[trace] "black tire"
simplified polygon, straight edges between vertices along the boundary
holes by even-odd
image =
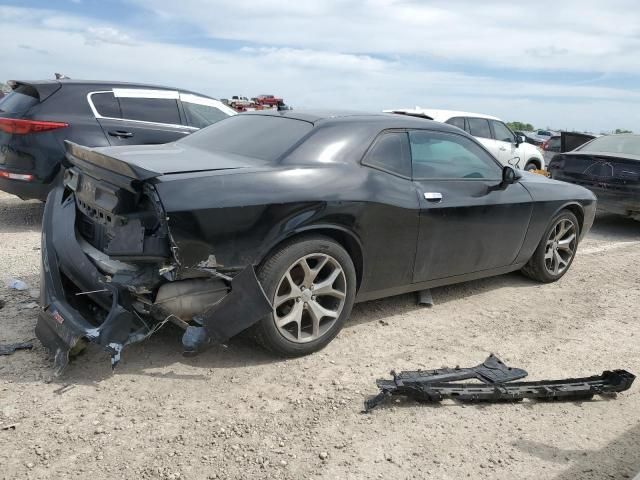
[[[539,169],[539,168],[536,162],[532,161],[529,161],[525,166],[525,171],[531,172]]]
[[[577,250],[580,227],[579,223],[575,215],[571,212],[567,210],[563,210],[556,215],[551,221],[533,255],[525,266],[520,270],[523,274],[532,279],[544,283],[549,283],[557,281],[564,276],[571,266],[576,254]],[[575,244],[572,255],[568,259],[566,266],[562,271],[555,273],[548,267],[545,257],[547,251],[549,238],[552,232],[558,225],[561,221],[567,221],[572,223],[575,230]]]
[[[254,336],[259,343],[269,350],[280,355],[290,357],[306,355],[324,348],[339,332],[351,314],[356,292],[356,275],[354,265],[347,251],[338,243],[331,238],[319,235],[310,235],[296,238],[282,245],[267,258],[258,270],[258,277],[269,300],[274,303],[277,289],[285,275],[294,264],[301,259],[315,254],[328,256],[335,260],[342,270],[344,282],[343,288],[345,292],[341,313],[320,337],[304,343],[299,343],[286,338],[276,324],[276,310],[259,321],[253,329]]]

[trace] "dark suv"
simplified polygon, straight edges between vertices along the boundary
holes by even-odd
[[[200,94],[159,86],[101,81],[45,80],[41,81],[11,81],[12,92],[0,99],[0,189],[24,199],[44,199],[61,174],[60,164],[64,159],[64,139],[80,144],[90,146],[157,144],[171,142],[236,113],[219,101]]]

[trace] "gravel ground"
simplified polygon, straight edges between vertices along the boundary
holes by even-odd
[[[362,399],[376,392],[374,381],[391,370],[477,364],[493,351],[509,364],[529,370],[531,379],[597,374],[606,369],[623,368],[640,372],[640,275],[640,223],[611,216],[599,216],[594,229],[580,248],[571,271],[559,283],[542,286],[515,274],[433,290],[434,308],[418,308],[414,296],[406,295],[357,305],[347,326],[325,350],[308,357],[287,361],[272,357],[246,339],[235,339],[227,348],[215,347],[195,358],[182,358],[178,332],[168,327],[144,343],[127,348],[115,374],[111,373],[107,355],[94,347],[72,363],[62,378],[52,380],[49,360],[36,340],[34,349],[0,358],[0,478],[105,478],[167,479],[248,478],[317,479],[404,478],[573,479],[632,478],[640,469],[640,395],[638,385],[615,399],[568,403],[535,403],[465,406],[451,402],[433,406],[404,401],[362,415]],[[8,290],[1,281],[16,276],[38,289],[40,205],[0,193],[0,298],[6,303],[0,312],[0,343],[31,340],[36,317],[33,292]]]

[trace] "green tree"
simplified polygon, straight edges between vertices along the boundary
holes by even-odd
[[[630,130],[624,129],[619,129],[619,128],[615,130],[614,133],[617,134],[634,133]]]
[[[507,122],[507,124],[512,130],[517,131],[533,131],[534,129],[533,125],[529,123],[525,123],[517,121],[513,121],[511,122]]]

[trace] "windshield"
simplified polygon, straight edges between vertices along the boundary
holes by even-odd
[[[604,153],[611,153],[633,155],[640,156],[640,135],[611,135],[597,138],[590,142],[578,148],[577,151],[585,152]]]
[[[281,117],[258,115],[236,115],[220,121],[202,130],[182,139],[178,142],[194,147],[209,151],[225,152],[270,161],[276,160],[312,130],[314,124],[301,120]]]

